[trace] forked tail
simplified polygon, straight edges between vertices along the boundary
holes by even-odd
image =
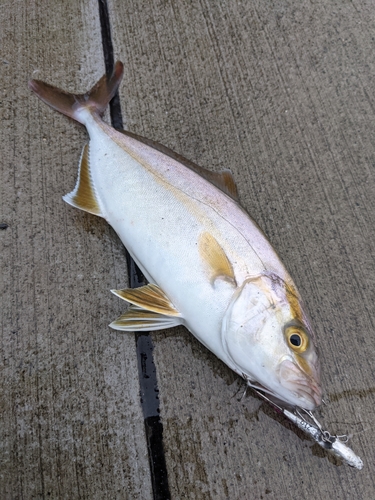
[[[35,92],[38,97],[52,108],[76,120],[83,124],[79,111],[83,109],[88,109],[94,113],[102,114],[110,101],[115,94],[123,76],[123,65],[119,60],[115,65],[114,71],[109,78],[105,75],[97,82],[91,90],[84,94],[72,94],[64,91],[44,82],[37,80],[30,80],[28,84],[30,89]]]

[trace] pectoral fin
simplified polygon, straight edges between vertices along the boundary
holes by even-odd
[[[75,207],[93,214],[104,217],[100,209],[98,198],[95,187],[93,183],[90,170],[89,153],[89,144],[86,144],[83,149],[80,162],[77,182],[73,191],[63,197],[64,201]]]
[[[182,316],[162,290],[156,284],[149,284],[140,288],[119,290],[111,290],[114,294],[130,303],[131,305],[127,312],[110,324],[112,328],[125,331],[144,331],[165,329],[182,324]]]
[[[230,282],[236,285],[236,283],[233,268],[225,252],[216,239],[208,232],[201,233],[199,240],[199,252],[203,261],[206,263],[210,273],[210,280],[213,285],[216,279],[221,278]]]

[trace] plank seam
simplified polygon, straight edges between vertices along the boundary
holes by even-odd
[[[160,415],[156,369],[153,358],[153,344],[152,339],[148,332],[142,332],[135,335],[138,366],[138,371],[140,387],[140,397],[143,414],[150,468],[151,480],[154,500],[170,500],[170,495],[166,463],[163,442],[163,426]],[[114,66],[114,52],[107,0],[98,0],[103,52],[107,76],[112,73]],[[145,285],[147,281],[126,249],[126,257],[130,287],[135,288]],[[110,103],[111,124],[114,128],[123,129],[123,122],[119,96],[118,91]]]

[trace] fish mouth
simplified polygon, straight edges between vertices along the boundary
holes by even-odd
[[[295,363],[288,359],[286,359],[280,364],[279,375],[279,379],[282,386],[290,392],[291,392],[298,402],[293,403],[304,409],[311,411],[322,404],[322,390],[319,381],[319,371],[314,368],[312,375],[308,375],[301,370]]]

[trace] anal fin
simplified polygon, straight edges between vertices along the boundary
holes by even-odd
[[[78,175],[78,179],[75,187],[73,191],[63,197],[64,201],[73,206],[80,209],[95,215],[104,217],[100,209],[99,203],[95,187],[93,183],[90,170],[89,153],[89,144],[86,144],[83,149],[81,156]]]

